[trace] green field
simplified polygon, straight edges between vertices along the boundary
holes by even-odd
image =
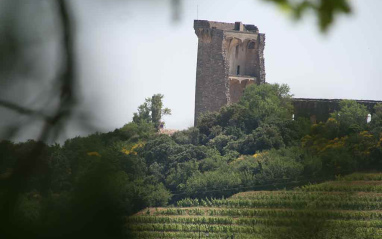
[[[382,173],[366,174],[357,173],[331,181],[319,184],[304,186],[293,190],[269,191],[254,191],[238,193],[227,199],[183,199],[174,206],[165,208],[148,208],[133,216],[128,218],[128,228],[136,238],[329,238],[368,238],[382,238]]]

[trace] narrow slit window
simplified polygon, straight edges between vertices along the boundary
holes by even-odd
[[[255,49],[255,42],[250,42],[248,46],[248,49]]]
[[[237,75],[240,75],[240,65],[238,65],[237,68]]]

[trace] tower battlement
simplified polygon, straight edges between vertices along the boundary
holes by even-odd
[[[258,28],[254,25],[250,24],[242,24],[241,22],[229,23],[212,21],[204,20],[194,20],[194,29],[201,28],[207,28],[223,30],[229,31],[229,30],[233,31],[237,31],[250,32],[259,33],[259,32]]]

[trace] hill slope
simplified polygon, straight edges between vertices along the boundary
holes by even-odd
[[[203,200],[191,199],[185,199],[178,202],[176,207],[160,208],[150,208],[128,218],[129,228],[137,238],[382,238],[382,173],[375,174],[354,174],[332,181],[319,184],[306,186],[289,191],[255,191],[239,193],[227,199],[207,199]]]

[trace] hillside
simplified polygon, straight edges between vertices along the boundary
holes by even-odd
[[[238,193],[226,199],[210,199],[200,200],[184,199],[177,202],[177,206],[162,208],[148,208],[133,216],[128,218],[129,228],[137,238],[287,238],[382,238],[382,173],[365,174],[357,173],[336,180],[314,185],[308,185],[289,191],[284,190],[278,191],[254,191]]]
[[[131,122],[109,133],[95,133],[88,136],[69,139],[62,145],[50,145],[32,140],[25,142],[0,141],[0,222],[5,222],[0,233],[7,235],[0,238],[24,238],[32,232],[39,238],[52,238],[56,235],[64,234],[72,237],[131,238],[124,219],[149,207],[141,216],[129,218],[129,226],[138,238],[154,237],[185,238],[196,237],[273,238],[366,238],[370,234],[374,239],[378,232],[380,218],[362,214],[368,220],[359,222],[355,219],[342,222],[344,216],[309,216],[324,212],[351,211],[377,211],[380,206],[380,174],[351,176],[334,182],[306,187],[293,191],[286,191],[298,186],[334,179],[336,175],[346,175],[356,172],[382,172],[382,104],[376,105],[370,122],[366,122],[367,108],[354,101],[341,101],[339,110],[333,113],[326,122],[312,123],[308,118],[292,118],[291,97],[288,86],[275,84],[253,85],[246,87],[240,102],[223,107],[217,112],[211,112],[201,116],[195,127],[169,134],[157,133],[162,124],[161,116],[170,110],[163,107],[162,95],[158,94],[146,99],[139,107]],[[261,192],[236,194],[250,190],[271,190],[284,189],[280,192]],[[177,207],[162,208],[181,200]],[[366,231],[360,227],[369,226]]]

